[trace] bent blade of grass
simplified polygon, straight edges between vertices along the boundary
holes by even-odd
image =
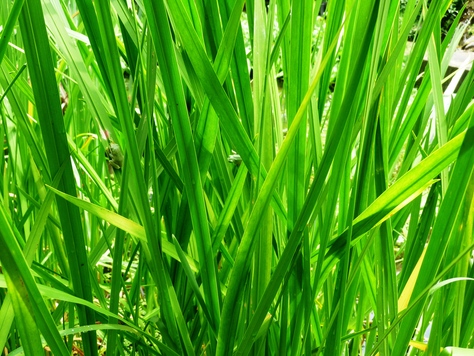
[[[86,201],[66,194],[50,186],[46,186],[56,194],[64,199],[96,216],[121,229],[145,243],[147,242],[146,233],[144,227],[131,220],[116,213],[94,204]],[[162,243],[162,248],[164,253],[179,261],[179,256],[173,244],[163,238]],[[199,264],[188,255],[187,258],[188,263],[194,272],[199,272]]]
[[[400,178],[374,201],[371,205],[354,220],[354,225],[356,225],[358,230],[358,235],[381,223],[403,207],[407,198],[410,197],[427,184],[441,172],[445,168],[455,160],[458,154],[467,132],[463,132],[432,153],[417,165]]]
[[[139,225],[113,212],[106,212],[102,211],[92,204],[66,195],[50,187],[49,188],[57,194],[61,196],[65,199],[94,214],[95,213],[100,217],[116,218],[113,220],[125,230],[128,228],[128,232],[137,234],[144,244],[146,253],[146,244],[147,240],[145,236],[145,230]],[[100,307],[83,299],[74,296],[63,291],[45,286],[40,286],[40,290],[42,294],[51,298],[62,300],[86,306],[97,312],[101,313],[116,320],[123,322],[141,332],[145,337],[150,338],[150,335],[146,333],[130,322],[119,317],[114,313]],[[163,240],[163,253],[170,252],[170,257],[172,254],[177,261],[180,258],[187,258],[189,267],[195,272],[199,271],[199,267],[195,261],[184,254],[179,257],[174,247],[170,242]],[[187,331],[176,296],[173,289],[170,290],[171,301],[177,321],[178,325],[183,336],[187,335]],[[190,339],[184,341],[188,353],[192,348]],[[162,348],[169,351],[171,348],[155,340],[154,342]]]
[[[410,199],[415,198],[414,193],[421,194],[425,187],[432,183],[432,177],[436,176],[455,159],[463,140],[465,133],[458,136],[436,151],[408,173],[374,201],[370,206],[353,221],[352,245],[358,240],[362,234],[377,226],[390,217],[400,204],[405,204]],[[246,348],[252,337],[263,321],[267,312],[277,293],[290,265],[292,259],[299,245],[301,232],[294,231],[289,238],[289,241],[275,269],[270,282],[260,303],[249,325],[241,343]],[[321,283],[332,268],[340,260],[346,242],[346,232],[330,242],[330,248],[326,254],[324,271],[321,275]],[[303,214],[307,208],[308,198],[303,209]],[[311,212],[314,204],[310,204]],[[411,186],[416,182],[416,187]],[[310,218],[306,216],[305,221]],[[387,209],[389,206],[393,210]],[[395,199],[397,204],[393,203]]]
[[[177,355],[171,349],[148,334],[140,327],[136,325],[132,322],[93,303],[77,297],[72,294],[55,288],[40,284],[36,284],[41,300],[44,298],[54,300],[64,301],[73,304],[79,304],[89,308],[100,314],[117,319],[117,320],[126,325],[114,324],[99,324],[87,325],[75,328],[58,331],[55,326],[54,329],[60,338],[65,335],[81,332],[85,332],[93,330],[101,330],[103,325],[105,329],[115,329],[125,331],[129,331],[141,335],[146,338],[151,340],[165,350],[170,354]],[[4,276],[0,275],[0,288],[7,288],[7,283]],[[52,348],[50,343],[44,334],[43,334],[49,346]],[[63,353],[57,353],[60,355],[69,355],[69,352]]]
[[[76,158],[81,165],[83,166],[85,171],[89,176],[98,186],[102,194],[106,197],[108,201],[114,209],[114,210],[118,210],[118,206],[117,202],[113,196],[112,193],[107,187],[100,176],[92,166],[80,149],[72,139],[69,135],[67,136],[70,149],[71,147],[71,152],[72,156]]]
[[[436,219],[423,263],[421,267],[420,274],[423,278],[418,278],[413,291],[412,299],[420,295],[422,290],[432,281],[436,278],[437,273],[443,259],[444,254],[453,230],[456,228],[456,222],[463,206],[462,202],[466,193],[469,182],[474,169],[474,147],[471,142],[474,142],[474,116],[472,114],[468,128],[463,136],[459,135],[441,148],[448,146],[456,138],[458,142],[462,138],[459,152],[456,163],[451,174],[451,178],[446,193],[445,197],[441,204],[437,219]],[[422,310],[424,303],[419,303],[408,315],[402,323],[401,328],[396,340],[394,347],[394,353],[404,352],[408,341],[411,337]]]
[[[423,289],[421,293],[411,299],[409,304],[406,309],[400,312],[395,320],[393,320],[389,328],[384,335],[379,335],[378,341],[371,350],[370,355],[375,355],[380,345],[384,340],[398,325],[404,321],[406,316],[428,295],[429,295],[433,288],[436,289],[437,282],[444,276],[467,254],[472,253],[472,249],[474,248],[474,244],[471,244],[461,251],[461,253],[453,260],[449,262],[443,270],[438,273],[436,278],[430,281],[430,283]]]

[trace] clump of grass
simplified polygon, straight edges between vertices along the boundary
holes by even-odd
[[[446,69],[464,30],[457,17],[445,34],[439,25],[451,1],[407,1],[402,12],[398,1],[329,2],[321,12],[322,1],[161,1],[114,2],[17,0],[0,4],[4,39],[0,44],[1,134],[4,138],[4,153],[0,158],[2,194],[0,208],[0,344],[7,354],[123,354],[290,355],[428,354],[471,347],[472,324],[472,209],[474,161],[472,103],[474,74],[446,76]],[[416,33],[412,47],[406,45],[414,28]]]

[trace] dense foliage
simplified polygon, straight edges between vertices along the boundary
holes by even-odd
[[[474,214],[474,120],[473,116],[474,72],[468,63],[449,76],[448,65],[465,31],[460,12],[443,32],[441,22],[453,2],[406,0],[401,10],[399,0],[330,1],[321,9],[322,0],[111,0],[8,0],[0,2],[1,39],[0,44],[0,134],[4,139],[4,153],[0,158],[0,344],[5,355],[117,355],[351,355],[456,354],[474,346],[474,268],[472,263]],[[415,28],[414,44],[407,45]]]

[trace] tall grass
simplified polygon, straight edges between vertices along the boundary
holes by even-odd
[[[474,71],[463,68],[449,76],[446,71],[465,27],[457,17],[448,33],[441,35],[440,22],[451,1],[407,1],[402,12],[398,1],[328,1],[325,11],[321,11],[322,0],[221,0],[164,0],[114,1],[11,0],[0,2],[2,37],[0,42],[1,134],[4,139],[0,183],[0,343],[4,354],[167,355],[277,355],[403,355],[468,352],[474,333],[473,241],[474,211],[474,121],[473,117]],[[413,44],[407,42],[417,28]]]

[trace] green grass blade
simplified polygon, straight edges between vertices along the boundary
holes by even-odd
[[[32,81],[33,90],[50,170],[51,176],[55,176],[63,164],[67,167],[58,186],[61,191],[76,195],[75,181],[73,175],[60,105],[58,89],[53,71],[51,54],[40,2],[36,1],[30,1],[24,5],[20,19],[20,23],[23,35],[29,71]],[[77,208],[62,200],[57,200],[58,207],[64,239],[67,248],[69,262],[72,272],[70,276],[73,287],[78,296],[92,302],[92,295],[87,257],[81,219]],[[84,333],[84,346],[92,356],[97,353],[95,332]],[[78,307],[79,315],[81,324],[93,324],[95,320],[94,311]],[[37,21],[36,16],[40,16],[41,20]]]
[[[0,208],[0,222],[2,229],[0,236],[0,249],[3,251],[0,259],[3,267],[8,274],[6,278],[7,286],[12,293],[12,302],[17,318],[21,319],[19,327],[23,338],[25,351],[35,354],[43,354],[39,333],[41,331],[51,349],[55,354],[67,356],[69,353],[57,329],[46,305],[43,300],[23,254],[21,251],[3,205]]]
[[[412,294],[412,298],[420,294],[420,291],[425,288],[430,281],[434,279],[439,268],[442,256],[446,248],[448,242],[455,227],[454,223],[460,213],[462,205],[462,200],[473,172],[474,162],[474,149],[471,143],[474,138],[474,116],[471,117],[469,126],[460,148],[458,159],[454,167],[449,185],[446,192],[446,197],[441,205],[439,215],[434,225],[432,234],[420,273],[424,277],[418,279]],[[401,331],[394,346],[394,352],[402,352],[406,347],[407,342],[411,336],[411,331],[414,329],[423,305],[421,302],[403,321]]]
[[[217,267],[212,257],[212,246],[205,208],[198,163],[192,136],[191,127],[186,109],[185,100],[174,51],[174,47],[164,11],[164,5],[160,3],[153,4],[145,2],[147,13],[156,19],[151,24],[158,60],[163,70],[163,80],[170,104],[170,115],[173,122],[181,165],[189,204],[192,222],[198,248],[199,259],[203,281],[204,297],[208,303],[208,307],[212,317],[212,327],[217,330],[220,322],[220,311],[217,281]]]

